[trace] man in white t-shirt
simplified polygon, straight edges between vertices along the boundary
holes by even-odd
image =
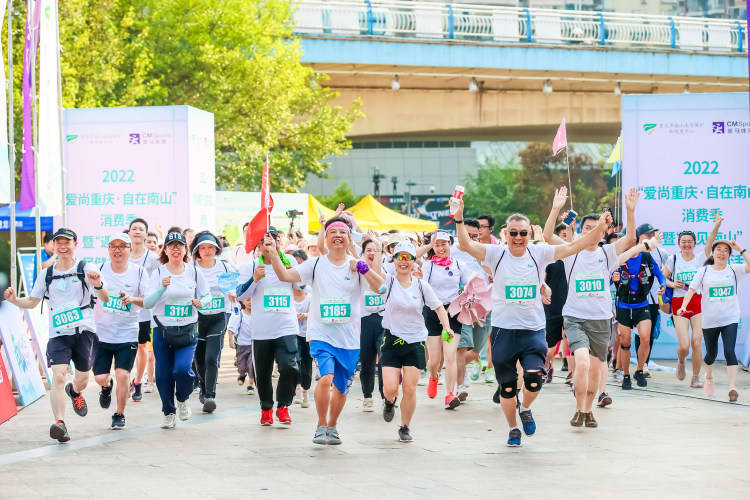
[[[325,243],[328,248],[328,254],[304,262],[295,268],[286,269],[277,253],[272,252],[271,259],[273,269],[280,280],[288,282],[302,282],[309,287],[311,297],[307,338],[310,343],[310,355],[317,360],[320,375],[315,392],[315,400],[318,417],[318,425],[313,440],[315,444],[342,444],[336,426],[337,420],[344,406],[359,355],[361,295],[366,288],[379,293],[385,292],[383,279],[369,269],[366,263],[347,254],[347,249],[351,243],[351,224],[346,218],[334,217],[325,222]]]
[[[77,234],[68,228],[60,228],[53,235],[55,254],[59,257],[54,266],[50,266],[40,275],[28,297],[18,298],[13,288],[8,288],[4,294],[5,299],[18,307],[29,309],[36,307],[44,298],[48,298],[50,325],[47,349],[47,361],[53,372],[53,380],[51,384],[50,400],[55,421],[50,428],[50,437],[66,443],[70,438],[64,421],[65,405],[65,393],[72,400],[74,411],[80,416],[87,415],[87,406],[81,391],[87,386],[97,347],[96,327],[94,321],[93,308],[96,298],[106,302],[109,298],[99,271],[95,266],[76,259]],[[75,368],[73,383],[65,383],[71,360]]]
[[[501,405],[510,429],[507,444],[511,446],[521,446],[521,430],[517,427],[516,410],[518,376],[516,366],[519,361],[524,372],[523,399],[520,403],[519,414],[526,435],[533,435],[537,429],[530,408],[540,391],[544,380],[547,345],[545,334],[545,318],[540,290],[544,281],[544,273],[548,264],[576,253],[598,241],[601,233],[611,223],[612,217],[608,212],[603,213],[596,229],[569,244],[554,246],[543,244],[529,245],[532,231],[529,219],[523,214],[513,214],[507,220],[506,234],[508,244],[488,245],[472,241],[469,237],[463,222],[463,200],[455,216],[460,247],[492,270],[493,286],[492,332],[490,337],[495,375],[500,388]]]
[[[570,423],[576,427],[598,427],[592,411],[593,400],[597,395],[602,366],[606,367],[606,363],[610,334],[610,324],[612,317],[612,301],[609,287],[610,275],[619,267],[618,256],[635,244],[635,210],[639,192],[634,188],[626,195],[627,233],[615,243],[598,246],[604,233],[583,250],[563,259],[567,284],[567,298],[562,310],[565,331],[570,349],[574,356],[576,368],[573,377],[573,384],[576,401],[576,411]],[[545,241],[553,245],[567,244],[565,240],[554,235],[554,230],[559,214],[567,200],[567,188],[557,190],[549,216],[545,224],[543,234]],[[581,237],[600,228],[598,214],[587,214],[581,220]]]

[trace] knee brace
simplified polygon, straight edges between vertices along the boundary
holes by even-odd
[[[625,346],[621,344],[620,346],[620,350],[625,351],[630,351],[631,347],[630,345]]]
[[[536,392],[540,391],[544,380],[544,376],[542,371],[524,371],[524,388],[530,392]]]
[[[516,397],[517,391],[516,384],[517,386],[517,380],[500,384],[501,391],[500,392],[501,397],[505,399],[511,399]]]

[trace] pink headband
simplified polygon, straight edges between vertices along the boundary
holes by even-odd
[[[330,229],[338,227],[345,229],[348,232],[346,233],[350,232],[350,228],[349,227],[346,223],[339,221],[335,221],[327,226],[325,230],[327,234]]]

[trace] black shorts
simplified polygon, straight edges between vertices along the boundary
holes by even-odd
[[[76,370],[83,372],[91,370],[96,354],[98,344],[98,340],[95,334],[85,330],[73,335],[66,335],[50,338],[47,344],[47,354],[48,366],[59,365],[68,365],[72,360]]]
[[[139,325],[138,344],[145,344],[151,341],[151,321],[149,320],[147,321],[140,321]]]
[[[648,305],[647,306],[631,309],[617,307],[616,312],[616,319],[618,323],[628,328],[634,328],[641,322],[647,320],[651,320],[651,316]]]
[[[114,360],[115,369],[121,369],[129,372],[132,370],[139,345],[135,342],[113,343],[99,342],[96,356],[93,365],[93,375],[110,374],[113,358]]]
[[[563,329],[563,316],[557,317],[551,317],[546,319],[546,339],[548,348],[552,348],[556,346],[558,342],[562,341]]]
[[[224,312],[212,314],[199,314],[198,317],[198,327],[197,325],[199,340],[204,340],[208,337],[223,335],[226,329],[227,325],[226,317]]]
[[[426,365],[425,349],[424,342],[407,343],[402,339],[393,335],[386,329],[381,346],[381,353],[380,360],[383,367],[391,367],[400,369],[404,367],[412,366],[421,370],[425,369]]]
[[[524,372],[536,370],[546,374],[545,367],[547,349],[544,330],[509,330],[493,326],[490,338],[491,344],[492,360],[494,367],[496,380],[499,384],[515,383],[518,377],[516,365],[519,361]]]
[[[443,328],[435,311],[424,305],[422,313],[425,321],[425,325],[428,331],[428,336],[439,336],[442,334]],[[449,323],[451,328],[456,335],[461,335],[462,324],[458,320],[458,314],[457,314],[451,318],[449,314]],[[447,311],[447,304],[446,306],[446,313]]]

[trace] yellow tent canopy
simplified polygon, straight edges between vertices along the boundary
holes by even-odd
[[[321,204],[314,196],[308,194],[308,233],[316,233],[320,231],[321,227],[319,220],[321,214],[327,219],[334,216],[335,212]]]
[[[434,231],[437,227],[437,223],[433,221],[429,221],[404,215],[388,208],[375,199],[373,196],[368,194],[354,206],[348,209],[354,216],[361,228],[366,229],[372,229],[378,231],[385,231],[391,229],[397,229],[403,231],[414,231],[427,232]]]

